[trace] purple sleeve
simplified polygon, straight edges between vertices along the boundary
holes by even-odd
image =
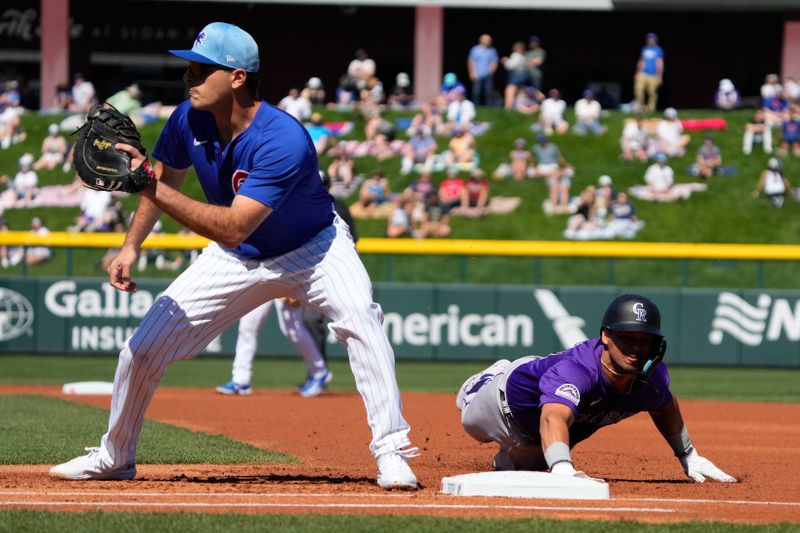
[[[182,130],[187,126],[186,117],[186,108],[189,102],[185,102],[174,111],[168,120],[157,142],[152,154],[155,159],[170,167],[177,169],[184,169],[189,167],[192,163],[186,148],[185,141],[182,136]]]
[[[659,363],[652,375],[648,380],[648,383],[652,382],[655,386],[656,391],[654,399],[654,407],[649,411],[659,411],[665,408],[672,400],[672,395],[669,389],[670,382],[670,378],[665,364]]]
[[[579,405],[582,397],[593,388],[594,382],[584,367],[566,360],[548,369],[541,377],[539,384],[541,393],[539,401],[539,408],[548,403],[559,403],[567,406],[577,415]]]

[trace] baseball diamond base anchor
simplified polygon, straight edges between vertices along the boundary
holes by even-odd
[[[494,471],[468,474],[442,478],[441,489],[443,493],[461,496],[496,496],[526,498],[599,500],[610,499],[609,484],[584,478],[543,472],[521,471]]]

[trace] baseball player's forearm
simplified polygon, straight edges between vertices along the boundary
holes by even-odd
[[[247,238],[266,218],[273,211],[270,207],[245,196],[237,195],[230,207],[211,205],[195,200],[185,195],[165,182],[158,182],[144,193],[159,208],[184,226],[198,234],[219,243],[228,248],[234,248]]]
[[[138,251],[142,243],[150,233],[163,212],[145,195],[141,195],[132,221],[124,242],[124,246]],[[180,187],[186,175],[186,170],[179,170],[163,165],[160,161],[156,161],[154,168],[157,180],[168,183],[174,186]]]
[[[569,427],[574,420],[574,416],[570,408],[564,405],[555,403],[545,403],[542,408],[539,431],[542,448],[548,467],[555,473],[564,473],[570,475],[575,473],[569,451]]]

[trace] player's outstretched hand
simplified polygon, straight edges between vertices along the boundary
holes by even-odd
[[[137,289],[137,284],[131,280],[131,275],[132,265],[135,263],[138,255],[136,251],[129,248],[123,247],[118,254],[112,261],[108,267],[109,279],[112,286],[120,291],[129,292],[135,292]]]
[[[727,474],[714,465],[711,461],[699,455],[693,447],[689,452],[679,458],[685,472],[688,477],[699,483],[703,483],[707,477],[719,482],[732,483],[737,482],[737,479]]]

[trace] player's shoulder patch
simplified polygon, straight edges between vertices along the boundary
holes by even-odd
[[[555,395],[566,399],[571,402],[576,406],[578,406],[580,399],[580,391],[576,386],[572,384],[567,383],[559,386],[555,391]]]

